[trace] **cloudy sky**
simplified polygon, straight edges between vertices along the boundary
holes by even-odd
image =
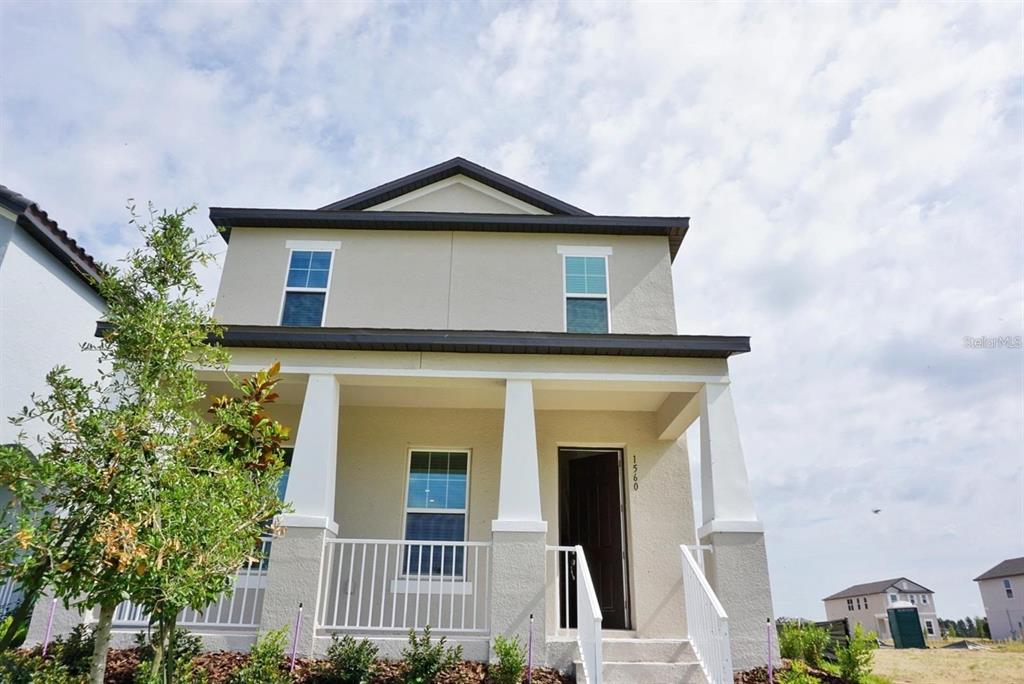
[[[674,268],[680,333],[751,335],[754,351],[732,363],[741,430],[758,506],[765,521],[777,614],[822,617],[821,597],[856,582],[906,575],[936,591],[941,616],[982,613],[973,577],[1005,557],[1024,555],[1024,353],[1019,349],[966,349],[963,337],[1022,335],[1024,322],[1022,14],[1015,3],[854,4],[439,4],[61,4],[0,2],[0,181],[36,200],[98,257],[112,261],[134,243],[123,208],[128,197],[166,207],[199,204],[198,226],[207,231],[206,205],[315,207],[459,154],[597,213],[690,215],[693,223]]]

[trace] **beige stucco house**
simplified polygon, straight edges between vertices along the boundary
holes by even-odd
[[[1024,639],[1024,556],[1005,560],[975,578],[980,591],[992,639],[999,640]]]
[[[671,269],[689,225],[688,218],[597,216],[458,157],[319,209],[211,208],[210,217],[229,244],[215,306],[235,372],[251,372],[280,360],[283,377],[276,417],[294,429],[290,468],[283,494],[294,510],[279,521],[287,532],[268,542],[268,562],[241,570],[235,593],[200,615],[184,615],[181,622],[205,636],[207,645],[237,645],[263,630],[298,622],[301,653],[322,653],[336,632],[372,637],[387,655],[398,656],[408,630],[426,627],[463,645],[466,658],[487,660],[494,635],[533,635],[534,662],[576,671],[580,682],[731,682],[731,670],[760,664],[765,656],[766,620],[773,618],[763,531],[751,497],[730,388],[729,357],[749,351],[749,338],[678,334]],[[700,423],[702,513],[695,520],[685,431]],[[127,605],[117,615],[119,629],[130,632],[142,618]],[[211,392],[224,390],[222,380],[210,372]]]
[[[906,578],[896,578],[854,585],[823,599],[827,621],[847,619],[851,630],[859,623],[865,631],[875,631],[880,639],[887,640],[892,638],[887,612],[889,608],[902,607],[909,605],[916,607],[921,624],[922,632],[926,639],[941,639],[941,632],[934,601],[934,592]]]

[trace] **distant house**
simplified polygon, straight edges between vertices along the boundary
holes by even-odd
[[[30,429],[10,424],[7,420],[30,402],[32,393],[45,392],[45,376],[54,366],[65,365],[78,377],[91,378],[96,371],[94,361],[80,350],[80,345],[94,334],[97,319],[105,313],[106,307],[94,286],[100,272],[96,262],[34,202],[0,184],[0,389],[0,445],[15,442],[21,429],[27,430],[30,449],[35,441]],[[14,585],[0,582],[0,616],[18,599]],[[0,512],[9,500],[9,493],[0,487]]]
[[[869,631],[875,631],[880,639],[888,639],[892,637],[888,622],[888,608],[909,604],[917,607],[923,632],[928,639],[940,639],[940,630],[932,591],[906,578],[897,578],[854,585],[823,599],[828,620],[848,619],[851,631],[857,623]]]
[[[996,640],[1017,639],[1024,639],[1024,556],[1005,560],[974,579],[978,584],[992,638]]]

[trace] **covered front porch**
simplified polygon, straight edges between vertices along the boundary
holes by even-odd
[[[272,542],[258,624],[270,629],[294,622],[301,606],[300,651],[322,653],[334,632],[373,636],[385,653],[397,656],[408,630],[425,626],[463,644],[467,658],[487,659],[493,634],[526,636],[532,623],[535,662],[567,668],[575,659],[599,668],[601,633],[651,640],[692,640],[680,546],[715,545],[717,535],[760,537],[738,441],[724,358],[635,358],[358,352],[235,350],[233,370],[250,371],[279,357],[284,373],[275,417],[295,430],[285,497],[295,510],[280,519],[284,534]],[[702,427],[701,484],[706,511],[699,531],[693,516],[690,470],[683,432],[699,419]],[[715,578],[715,554],[707,555],[708,577]],[[755,592],[768,592],[766,570]],[[210,373],[211,392],[223,381]],[[728,572],[718,576],[728,586]]]

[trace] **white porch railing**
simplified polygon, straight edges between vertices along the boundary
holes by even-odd
[[[236,575],[233,589],[201,611],[186,609],[179,614],[177,625],[191,629],[201,628],[254,629],[259,628],[264,598],[269,554],[272,542],[270,538],[262,538],[259,559],[241,568]],[[113,623],[115,627],[145,627],[149,622],[148,616],[139,605],[126,601],[116,607]]]
[[[20,593],[14,579],[10,579],[0,582],[0,619],[15,609],[20,598]]]
[[[324,630],[403,631],[429,626],[436,631],[469,634],[488,634],[489,627],[490,542],[448,542],[356,539],[326,539],[316,624]]]
[[[585,555],[581,546],[577,545],[574,550],[577,566],[576,598],[577,610],[577,641],[584,670],[585,681],[589,684],[602,684],[602,614]]]
[[[732,684],[733,678],[728,621],[727,615],[710,586],[691,550],[681,545],[682,565],[687,631],[687,636],[704,673],[710,684]]]
[[[546,550],[549,555],[550,567],[553,572],[554,584],[554,602],[557,630],[567,630],[576,628],[575,602],[576,582],[576,546],[547,546]]]

